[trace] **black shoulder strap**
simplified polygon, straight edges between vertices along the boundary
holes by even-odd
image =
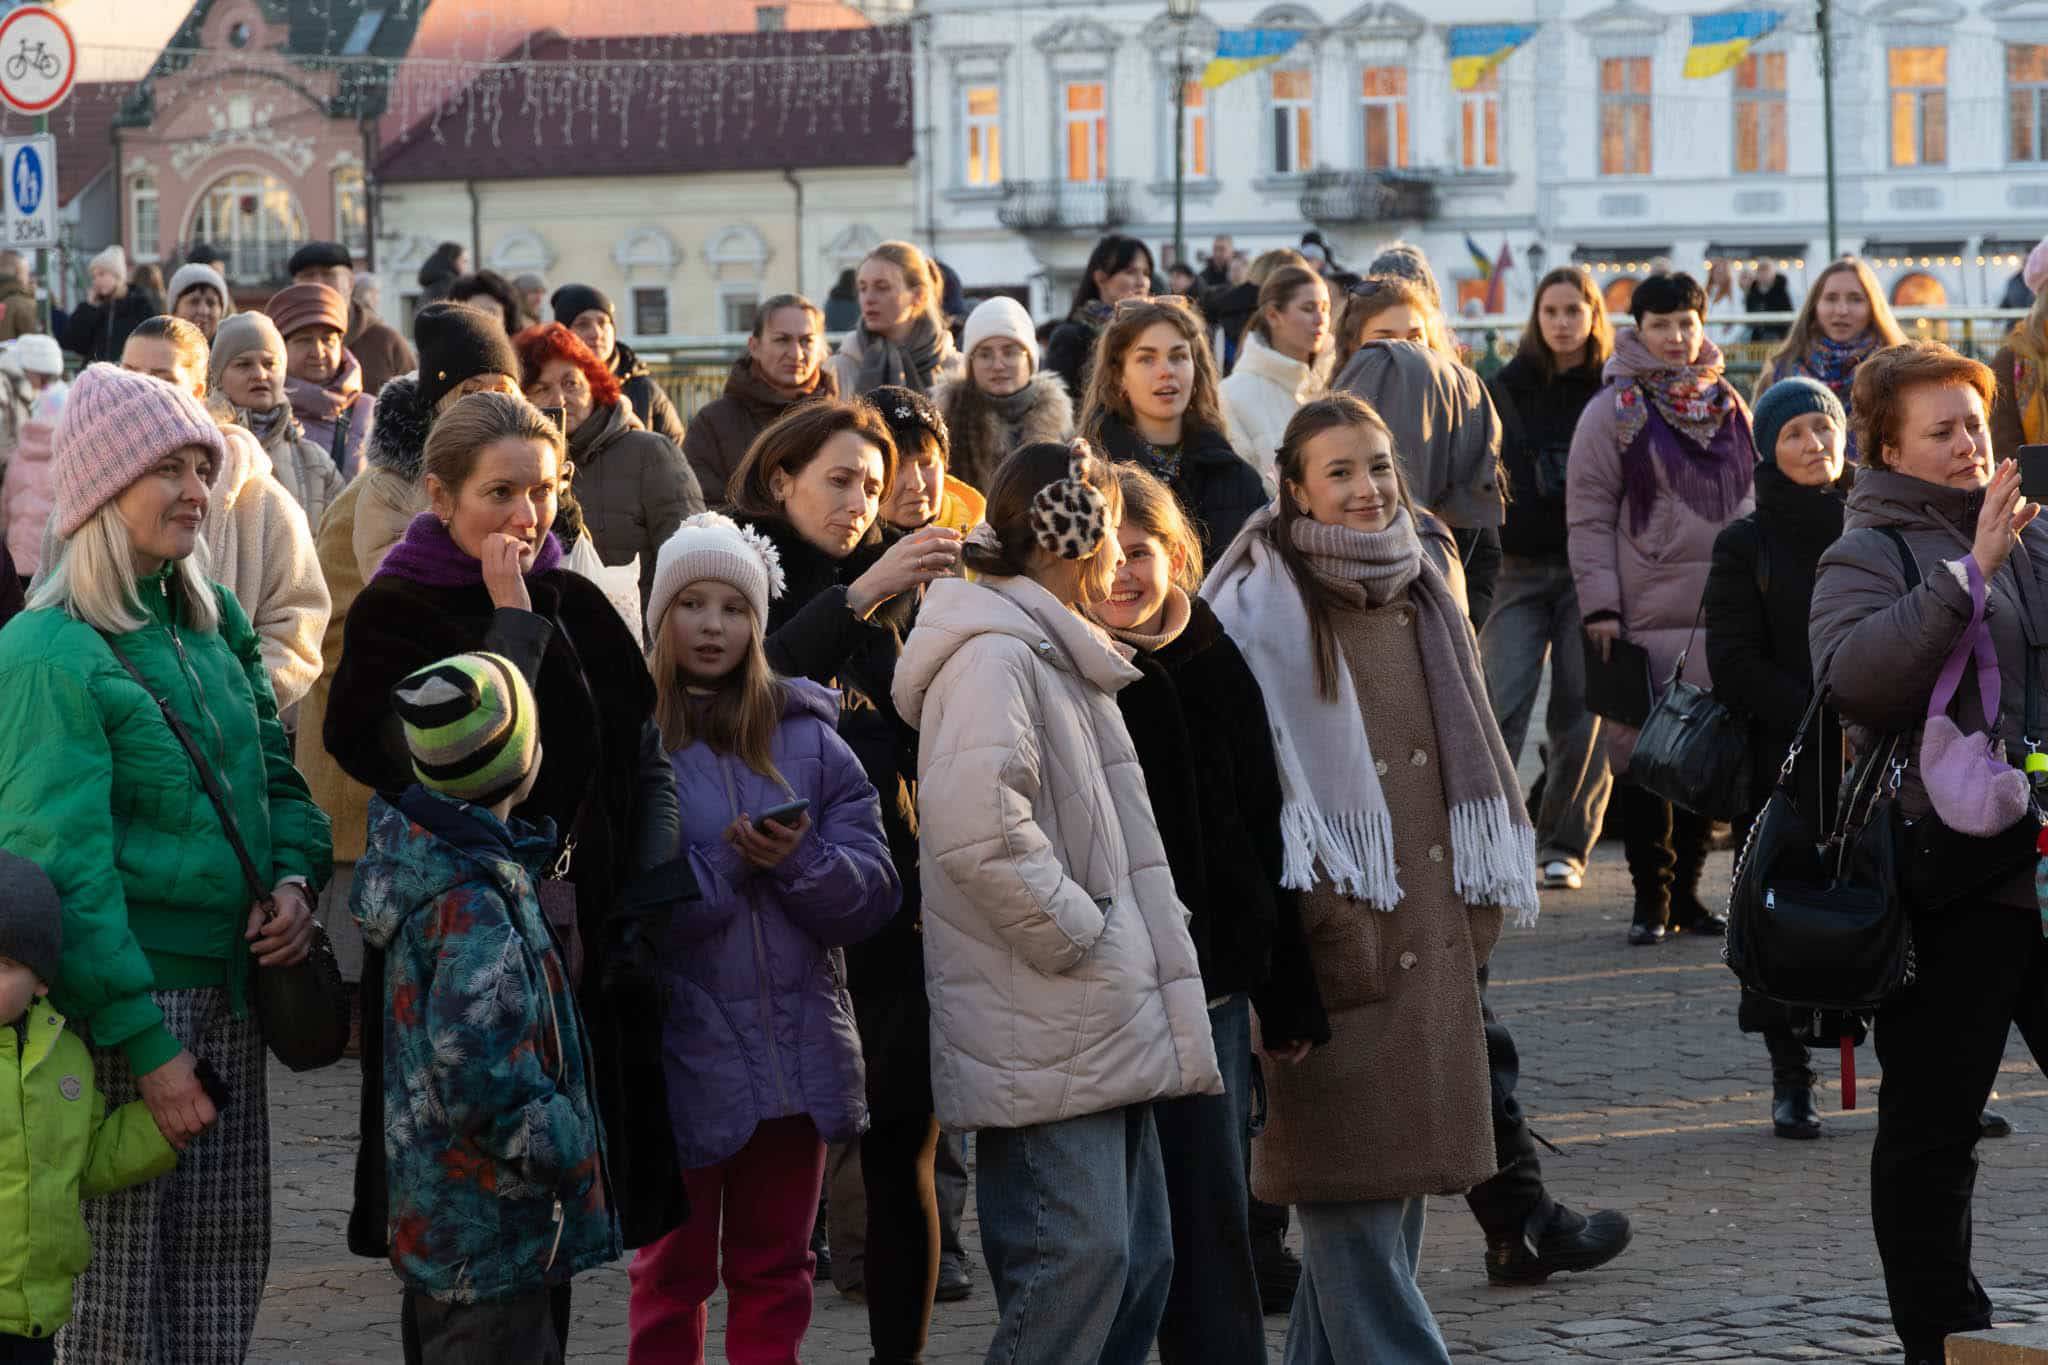
[[[163,695],[158,694],[110,637],[103,636],[113,657],[158,706],[166,722],[194,765],[202,785],[214,807],[239,863],[253,903],[267,900],[269,895],[246,847],[226,795],[214,773],[205,761],[194,737]]]
[[[341,413],[335,425],[329,453],[331,459],[338,471],[344,469],[346,464],[347,446],[352,427],[355,405],[352,405]]]
[[[1893,541],[1897,551],[1905,578],[1908,592],[1920,585],[1922,578],[1917,562],[1902,532],[1894,526],[1885,526],[1877,528]]]

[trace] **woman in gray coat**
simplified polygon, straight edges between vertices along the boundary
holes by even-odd
[[[1986,366],[1923,340],[1878,351],[1856,371],[1852,412],[1865,465],[1849,497],[1845,534],[1821,559],[1809,626],[1816,681],[1830,690],[1858,754],[1902,734],[1899,796],[1916,850],[1937,823],[1919,768],[1921,732],[1937,677],[1972,617],[1971,569],[1982,577],[2002,685],[1999,717],[1983,717],[1976,686],[1966,678],[1952,715],[1962,732],[1994,732],[2014,766],[2043,734],[2041,654],[2048,645],[2048,529],[2034,523],[2039,507],[2022,499],[2016,465],[1994,462],[1986,413],[1995,385]],[[2035,908],[2033,822],[2025,817],[2007,835],[1978,840],[1947,831],[1930,852],[1910,855],[1942,890],[1912,904],[1918,978],[1878,1012],[1875,1046],[1885,1074],[1871,1172],[1872,1216],[1895,1325],[1911,1365],[1942,1360],[1946,1336],[1990,1326],[1989,1302],[1971,1269],[1971,1209],[1981,1117],[2016,1022],[2039,1060],[2048,1059],[2048,949]]]

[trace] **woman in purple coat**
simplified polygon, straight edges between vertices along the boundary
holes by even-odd
[[[784,585],[779,556],[768,539],[713,512],[688,518],[660,550],[648,606],[659,724],[676,780],[683,843],[701,882],[702,898],[676,910],[663,952],[668,1001],[663,1043],[671,1120],[693,1214],[688,1223],[643,1250],[631,1266],[630,1360],[703,1362],[707,1302],[723,1274],[730,1296],[727,1351],[735,1357],[796,1360],[813,1304],[810,1242],[828,1143],[849,1142],[867,1125],[863,1064],[840,949],[877,933],[897,912],[901,891],[883,831],[878,796],[837,729],[838,697],[815,682],[775,676],[762,648],[769,601]]]

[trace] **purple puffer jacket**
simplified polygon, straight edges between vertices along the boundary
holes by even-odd
[[[899,909],[900,887],[884,837],[877,794],[837,729],[837,694],[804,679],[784,679],[788,700],[772,746],[773,763],[789,785],[789,793],[735,756],[716,754],[699,741],[672,755],[685,846],[710,868],[700,899],[676,914],[664,952],[664,972],[670,995],[663,1041],[671,1118],[681,1167],[692,1170],[730,1159],[765,1119],[808,1114],[827,1143],[847,1142],[866,1126],[863,1063],[839,948],[875,935]],[[761,872],[743,861],[722,834],[742,811],[754,817],[793,798],[809,799],[812,828],[792,856],[772,871]]]

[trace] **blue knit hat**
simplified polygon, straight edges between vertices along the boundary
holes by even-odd
[[[1847,420],[1842,404],[1827,386],[1807,377],[1790,377],[1777,382],[1756,401],[1751,415],[1756,450],[1763,463],[1774,463],[1777,440],[1785,424],[1803,415],[1818,412],[1827,414],[1839,430],[1847,432]]]

